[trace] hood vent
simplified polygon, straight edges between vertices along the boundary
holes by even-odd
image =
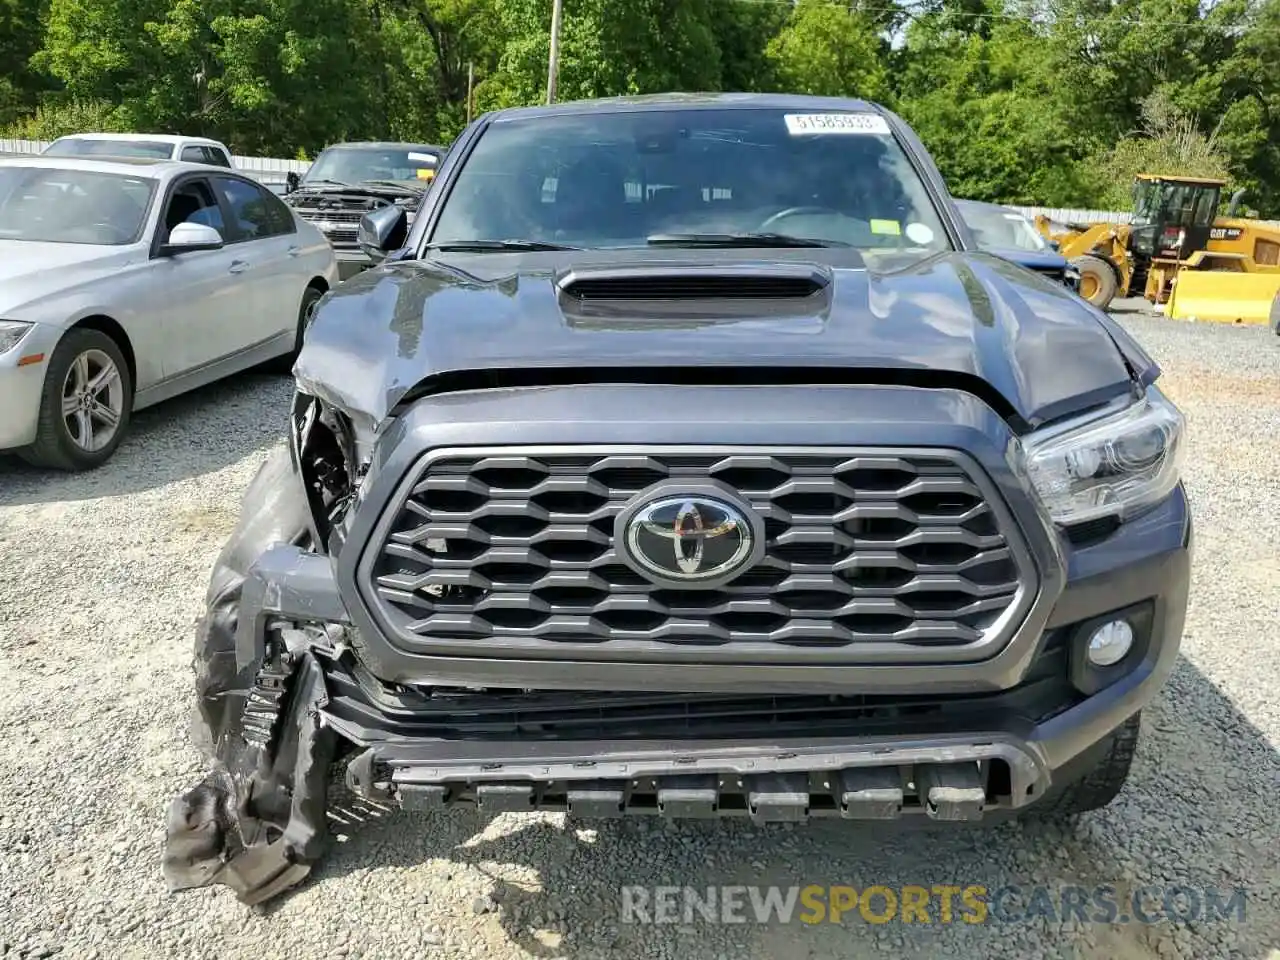
[[[558,285],[565,296],[584,304],[625,301],[756,300],[798,300],[813,296],[828,287],[829,279],[825,273],[811,266],[798,264],[796,269],[772,264],[766,268],[757,267],[736,269],[719,266],[704,268],[616,268],[604,270],[577,270],[568,272],[559,279]]]

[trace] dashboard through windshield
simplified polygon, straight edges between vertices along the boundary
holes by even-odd
[[[825,114],[758,108],[726,108],[570,114],[494,121],[482,134],[454,179],[427,243],[433,246],[515,240],[582,248],[731,244],[738,247],[791,245],[788,240],[810,241],[813,246],[853,247],[864,253],[926,256],[952,248],[924,182],[880,114],[854,111]]]

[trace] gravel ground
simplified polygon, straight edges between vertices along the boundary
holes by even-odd
[[[141,957],[526,957],[855,958],[865,956],[1280,957],[1280,820],[1277,816],[1280,723],[1280,344],[1264,330],[1182,325],[1124,311],[1119,316],[1165,366],[1167,388],[1188,413],[1191,437],[1187,472],[1199,524],[1193,596],[1181,666],[1146,719],[1135,774],[1117,802],[1066,832],[1015,824],[974,831],[858,831],[838,822],[763,831],[746,824],[604,823],[586,830],[555,815],[389,815],[344,827],[344,839],[305,886],[263,910],[242,909],[225,888],[168,895],[159,868],[166,804],[203,772],[187,734],[190,642],[212,560],[234,522],[240,493],[283,427],[289,383],[266,375],[244,376],[138,415],[134,431],[111,464],[90,476],[47,475],[0,457],[0,690],[0,853],[0,956]],[[620,886],[733,884],[1031,885],[1248,887],[1245,922],[1086,924],[1045,920],[999,924],[866,924],[853,913],[843,924],[634,926],[620,923]]]

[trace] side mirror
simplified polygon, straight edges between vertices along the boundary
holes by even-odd
[[[298,189],[300,181],[300,175],[295,171],[289,171],[286,176],[285,194],[290,193]]]
[[[388,254],[398,249],[404,244],[408,230],[408,218],[407,211],[398,205],[388,205],[365,214],[360,221],[357,233],[357,246],[376,263],[384,260]]]
[[[207,225],[188,222],[183,222],[174,227],[170,233],[168,241],[161,247],[160,252],[162,256],[173,256],[178,254],[201,251],[216,250],[223,247],[224,241],[220,233],[214,228]]]

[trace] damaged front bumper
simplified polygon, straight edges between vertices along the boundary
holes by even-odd
[[[328,770],[340,754],[346,761],[346,785],[357,797],[417,811],[469,803],[489,812],[558,810],[581,816],[749,817],[760,822],[827,817],[879,820],[913,816],[941,820],[971,820],[1028,807],[1097,758],[1099,745],[1154,695],[1176,660],[1189,568],[1189,533],[1140,564],[1078,580],[1060,605],[1023,680],[1013,689],[919,694],[750,693],[722,689],[707,693],[588,690],[501,690],[383,683],[362,665],[360,632],[351,626],[328,557],[284,544],[262,551],[237,586],[236,617],[209,616],[203,629],[226,647],[225,683],[201,690],[202,742],[212,744],[216,770],[172,805],[164,867],[171,890],[223,882],[246,903],[260,903],[302,880],[325,849]],[[1151,597],[1150,641],[1130,672],[1085,696],[1069,681],[1074,624],[1137,596]]]

